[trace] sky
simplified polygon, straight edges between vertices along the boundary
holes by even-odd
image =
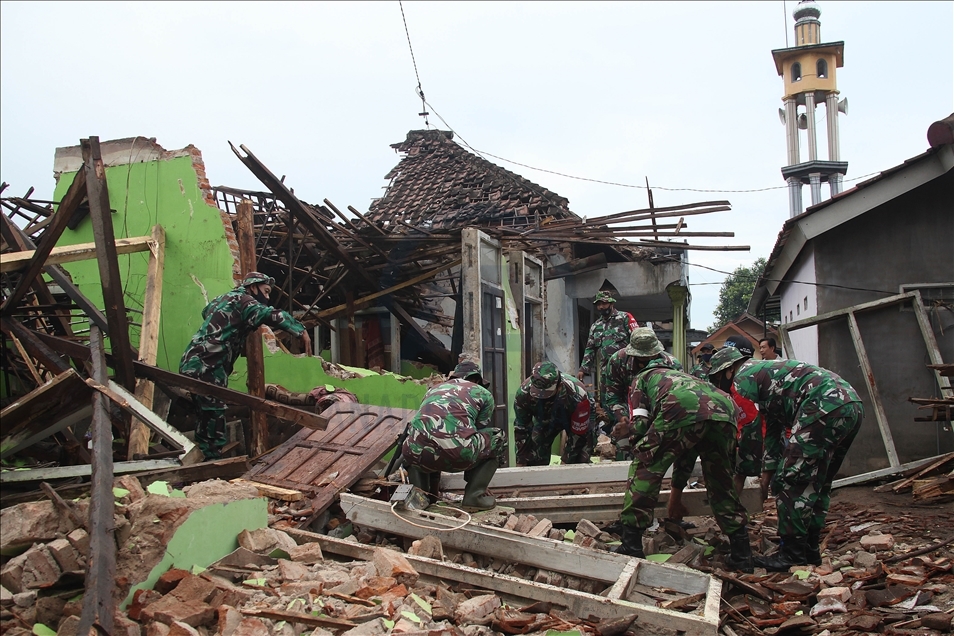
[[[734,238],[690,238],[692,244],[750,246],[749,251],[689,251],[692,328],[711,326],[724,273],[770,254],[789,209],[781,169],[785,162],[785,131],[778,117],[783,86],[770,52],[794,44],[793,2],[403,2],[416,71],[399,2],[216,2],[0,3],[0,176],[17,195],[34,186],[38,198],[52,197],[54,150],[96,134],[103,140],[136,136],[153,137],[168,150],[192,144],[201,149],[211,184],[259,190],[262,186],[232,153],[227,142],[245,145],[304,200],[366,209],[388,184],[384,177],[400,158],[389,145],[403,140],[409,130],[425,128],[416,91],[419,75],[432,128],[449,129],[485,157],[569,199],[572,211],[587,218],[648,206],[644,185],[648,177],[656,207],[729,199],[733,211],[686,218],[688,231],[732,231]],[[927,150],[927,126],[954,111],[954,2],[848,2],[820,1],[822,42],[845,41],[845,67],[837,69],[838,88],[850,107],[840,118],[842,160],[849,161],[845,187]],[[825,147],[824,108],[818,109],[819,143]]]

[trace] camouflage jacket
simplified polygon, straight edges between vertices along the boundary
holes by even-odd
[[[419,410],[410,420],[407,441],[413,445],[422,445],[429,439],[443,447],[450,448],[461,445],[454,441],[467,439],[484,429],[491,428],[495,404],[493,396],[489,390],[475,383],[455,377],[431,389],[426,393]]]
[[[304,326],[286,312],[261,303],[246,293],[244,287],[238,287],[217,297],[204,308],[202,315],[204,322],[199,330],[192,338],[180,361],[180,373],[194,377],[213,371],[217,375],[224,372],[223,381],[231,374],[235,360],[244,352],[246,336],[264,324],[299,336],[304,330]]]
[[[683,372],[668,368],[658,361],[653,359],[648,367],[639,374],[632,384],[629,395],[630,410],[641,408],[648,410],[648,422],[659,432],[691,425],[701,421],[719,421],[737,423],[736,407],[731,397],[710,384]],[[641,428],[636,421],[636,429]]]
[[[591,325],[580,368],[585,371],[593,369],[598,356],[601,358],[603,368],[612,355],[629,344],[630,337],[632,330],[640,326],[629,312],[621,312],[613,308],[609,316],[605,317],[601,316]],[[595,372],[602,372],[602,367]]]
[[[515,421],[514,426],[515,431],[531,431],[535,422],[545,428],[553,427],[563,429],[570,423],[571,417],[576,421],[588,421],[590,409],[589,397],[582,383],[569,374],[561,373],[560,386],[552,399],[539,399],[532,396],[529,391],[531,378],[525,380],[515,395],[514,402]]]
[[[622,417],[627,416],[627,403],[629,391],[633,381],[637,375],[635,368],[635,358],[627,354],[624,347],[611,356],[604,370],[603,377],[603,385],[605,389],[605,404],[612,412],[617,421]],[[684,370],[678,359],[666,352],[662,352],[657,359],[650,362],[650,367],[670,368],[679,371]]]
[[[707,381],[709,380],[709,374],[711,367],[708,363],[704,363],[700,362],[695,365],[690,369],[689,373],[693,376],[700,379]]]
[[[805,425],[811,423],[851,402],[861,402],[860,397],[850,384],[833,372],[801,361],[780,359],[769,361],[750,361],[739,369],[733,383],[738,395],[757,403],[764,418],[764,426],[757,420],[741,428],[738,453],[750,457],[759,455],[764,441],[764,470],[774,470],[783,451],[786,437]]]

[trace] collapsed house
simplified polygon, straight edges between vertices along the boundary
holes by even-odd
[[[688,236],[684,216],[728,209],[725,201],[640,210],[586,220],[570,212],[566,200],[459,147],[446,132],[413,130],[395,149],[402,155],[387,193],[366,213],[304,203],[245,147],[235,151],[268,192],[209,186],[198,150],[167,151],[143,137],[100,144],[95,138],[57,152],[56,207],[28,196],[3,199],[4,387],[20,399],[4,408],[2,457],[6,460],[51,438],[57,465],[2,471],[4,518],[4,546],[21,555],[4,561],[1,618],[10,629],[27,630],[34,619],[58,620],[61,634],[85,633],[92,626],[133,635],[141,633],[299,634],[307,626],[355,636],[391,632],[466,633],[517,633],[558,629],[610,635],[651,631],[716,634],[727,611],[740,633],[752,626],[808,626],[801,614],[818,604],[822,614],[841,611],[821,594],[850,607],[911,601],[913,615],[925,614],[915,579],[941,593],[951,557],[917,556],[919,549],[875,537],[894,526],[866,521],[830,540],[847,546],[847,556],[810,573],[807,583],[793,585],[784,574],[745,578],[719,572],[719,533],[709,524],[690,534],[661,524],[646,551],[672,563],[635,560],[605,552],[614,537],[595,525],[616,519],[627,465],[500,469],[494,482],[509,490],[496,517],[462,521],[443,511],[402,511],[382,502],[396,486],[378,467],[427,389],[409,376],[447,371],[461,354],[481,360],[492,378],[499,419],[509,423],[513,391],[535,361],[548,357],[571,371],[581,355],[595,290],[612,288],[635,317],[670,327],[672,351],[685,352],[686,312],[685,252],[695,246],[661,239]],[[297,355],[293,345],[266,333],[264,352],[237,366],[232,388],[248,383],[248,394],[184,378],[173,372],[205,304],[253,268],[276,277],[279,304],[315,328],[323,359]],[[244,439],[247,457],[200,463],[188,436],[169,424],[173,400],[189,393],[212,394],[230,404],[232,437]],[[856,583],[891,581],[891,597],[856,595],[834,579],[839,567]],[[277,547],[248,539],[266,525],[283,527],[294,542]],[[907,482],[950,468],[952,455],[910,473]],[[347,390],[357,400],[320,404],[317,390]],[[244,494],[217,499],[228,487],[211,480],[245,478]],[[708,510],[704,491],[687,492],[685,502],[696,515]],[[765,600],[722,598],[723,581]],[[37,483],[48,502],[22,509],[10,504],[35,499]],[[198,483],[184,494],[168,489],[165,483]],[[924,555],[948,545],[931,534]],[[444,544],[413,545],[446,530]],[[460,484],[447,474],[441,487],[451,495]],[[877,557],[855,556],[857,538]],[[84,597],[64,603],[83,578]],[[212,535],[197,553],[191,550],[199,536]],[[25,530],[9,543],[15,518]],[[339,567],[320,552],[352,563]],[[390,552],[408,549],[406,561]],[[112,615],[117,600],[127,612]],[[774,536],[770,523],[758,536]]]

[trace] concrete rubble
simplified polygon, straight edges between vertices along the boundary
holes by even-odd
[[[365,636],[390,633],[437,634],[541,633],[551,630],[604,634],[640,633],[632,620],[621,629],[548,606],[515,608],[497,593],[423,580],[403,553],[524,577],[537,582],[601,594],[592,581],[445,549],[437,535],[413,541],[362,529],[338,520],[331,529],[375,547],[372,560],[344,562],[327,559],[317,543],[301,542],[276,527],[249,528],[236,534],[237,550],[205,568],[168,568],[150,589],[137,589],[116,616],[114,630],[126,636],[217,635],[224,636],[326,634]],[[838,634],[870,633],[901,634],[949,633],[954,612],[954,551],[950,542],[954,513],[945,510],[917,517],[842,503],[833,506],[823,541],[823,564],[786,573],[739,575],[720,569],[719,540],[710,518],[694,518],[698,527],[687,529],[667,522],[646,536],[647,551],[713,574],[725,580],[723,611],[725,634],[793,633]],[[4,634],[27,635],[39,623],[64,636],[77,633],[89,536],[47,501],[12,506],[2,511],[4,563],[0,572],[0,623]],[[167,497],[136,489],[127,476],[116,507],[117,541],[137,537],[137,551],[118,550],[117,603],[158,562],[176,528],[196,508],[259,495],[251,489],[218,481],[200,482],[187,489],[187,497]],[[550,520],[503,513],[486,516],[492,525],[604,551],[618,536],[584,519],[572,529],[554,528]],[[673,594],[671,590],[639,589],[663,608],[692,612],[701,599]],[[757,550],[771,551],[774,519],[770,502],[754,521],[752,536]],[[278,526],[286,519],[275,511],[289,508],[284,502],[271,501],[271,520]],[[82,500],[72,504],[82,510]]]

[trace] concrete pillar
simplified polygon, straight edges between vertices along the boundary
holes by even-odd
[[[817,142],[815,120],[815,99],[814,92],[810,91],[805,94],[805,100],[807,124],[807,133],[809,161],[813,161],[817,160]]]
[[[809,176],[812,205],[815,205],[821,202],[821,173],[811,173]]]
[[[784,100],[787,149],[788,166],[799,164],[799,141],[797,125],[797,105],[794,98],[788,98]]]
[[[843,176],[836,173],[829,176],[829,180],[830,196],[833,197],[841,192],[842,192]]]
[[[828,142],[828,156],[830,161],[840,161],[840,146],[838,124],[838,94],[834,92],[826,94],[826,111]],[[839,184],[839,193],[840,191],[840,182]]]
[[[787,180],[789,193],[790,213],[790,218],[794,217],[802,213],[803,209],[802,204],[802,181],[797,177],[789,177]]]
[[[671,300],[673,307],[673,340],[672,351],[673,355],[683,363],[684,368],[688,369],[692,366],[687,363],[686,316],[687,310],[688,288],[678,284],[672,284],[667,287],[667,292]]]

